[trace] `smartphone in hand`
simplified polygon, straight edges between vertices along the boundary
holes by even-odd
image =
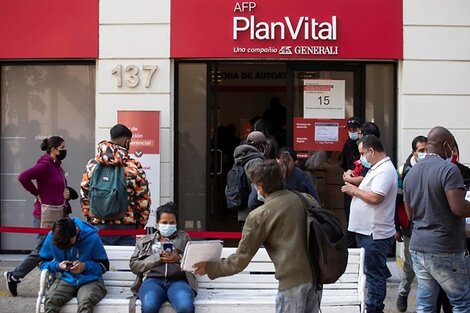
[[[65,271],[69,271],[73,266],[73,262],[71,261],[67,261],[66,264]]]
[[[163,245],[163,251],[164,253],[168,253],[168,254],[173,252],[174,247],[173,242],[164,242]]]

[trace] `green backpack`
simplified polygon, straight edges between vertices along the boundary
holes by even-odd
[[[121,219],[126,213],[128,206],[127,183],[123,166],[119,165],[115,166],[105,165],[100,163],[94,168],[90,183],[89,193],[90,209],[90,215],[105,220],[114,220]]]

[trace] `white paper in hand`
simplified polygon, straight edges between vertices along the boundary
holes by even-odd
[[[184,271],[193,271],[193,265],[199,262],[218,261],[221,257],[222,248],[223,246],[222,241],[218,240],[209,240],[205,241],[189,241],[186,245],[181,263],[181,269]]]

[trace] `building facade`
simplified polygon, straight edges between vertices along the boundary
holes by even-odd
[[[160,203],[175,200],[180,208],[180,227],[197,230],[238,230],[236,221],[224,205],[225,176],[233,161],[231,155],[234,147],[245,134],[252,117],[263,116],[278,127],[273,130],[280,144],[294,146],[298,151],[327,150],[332,157],[337,149],[327,144],[344,140],[344,120],[355,114],[379,125],[387,151],[396,163],[402,163],[411,151],[411,140],[417,135],[425,135],[435,125],[447,126],[455,135],[460,147],[461,162],[470,164],[470,146],[464,141],[470,130],[463,115],[470,100],[470,22],[468,1],[454,0],[444,3],[436,0],[392,1],[381,3],[372,0],[350,1],[318,1],[294,0],[291,6],[280,0],[236,1],[197,0],[85,0],[77,4],[58,0],[19,2],[1,0],[0,16],[5,25],[0,33],[1,161],[1,193],[0,226],[31,226],[33,199],[17,182],[17,174],[34,164],[40,155],[40,140],[51,135],[64,135],[69,154],[63,163],[70,186],[78,189],[86,161],[93,156],[98,142],[109,137],[109,129],[118,122],[126,123],[135,132],[131,152],[140,159],[149,174],[154,208]],[[325,194],[329,208],[341,210],[338,200],[338,172],[337,167],[324,174]],[[1,250],[12,251],[32,248],[31,235],[1,234]],[[79,204],[77,200],[72,203],[74,215],[81,216]]]

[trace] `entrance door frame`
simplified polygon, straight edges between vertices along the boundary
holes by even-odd
[[[174,134],[175,149],[174,158],[178,160],[179,152],[177,148],[178,144],[179,115],[178,96],[179,88],[178,84],[179,78],[179,64],[189,63],[196,64],[206,64],[206,75],[207,79],[206,90],[207,97],[206,102],[207,125],[206,132],[206,150],[208,157],[211,153],[210,141],[211,141],[209,130],[216,118],[216,110],[211,110],[211,108],[216,102],[217,78],[216,73],[219,64],[228,63],[282,63],[286,65],[287,75],[287,85],[286,96],[290,105],[286,105],[287,113],[286,119],[287,141],[287,145],[293,146],[293,123],[294,83],[294,71],[338,71],[353,72],[354,82],[354,101],[353,114],[359,116],[365,117],[366,85],[366,65],[371,64],[393,64],[395,76],[394,86],[395,94],[394,92],[395,130],[397,125],[397,63],[393,61],[328,61],[306,60],[299,61],[295,60],[175,60],[174,116],[174,125],[175,129]],[[211,191],[211,182],[210,178],[211,168],[211,158],[206,157],[206,204],[205,215],[206,229],[214,229],[214,223],[210,216],[212,210],[214,212],[215,204],[210,193]],[[389,157],[395,160],[397,151],[396,134],[394,134],[393,151]],[[178,187],[178,177],[174,181],[174,194],[176,200],[180,191]],[[174,173],[178,173],[178,162],[174,161]]]

